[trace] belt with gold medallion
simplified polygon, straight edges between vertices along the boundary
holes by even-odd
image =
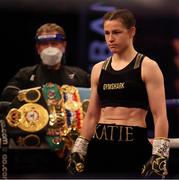
[[[48,143],[50,148],[57,151],[59,156],[62,157],[66,156],[64,153],[68,151],[69,152],[71,148],[74,141],[79,134],[79,130],[81,126],[81,122],[83,118],[83,113],[80,100],[79,94],[76,87],[68,85],[62,85],[61,88],[58,84],[48,83],[43,86],[42,91],[45,99],[48,106],[49,112],[49,127],[47,131],[47,134],[46,139]]]
[[[19,92],[14,102],[14,107],[10,109],[6,117],[7,122],[9,126],[9,132],[16,132],[12,135],[15,142],[16,144],[22,146],[37,146],[39,145],[41,141],[40,134],[42,134],[41,130],[42,130],[47,126],[49,119],[48,111],[43,107],[44,103],[42,103],[43,101],[41,94],[41,87],[35,87],[37,88],[32,88],[19,91]]]

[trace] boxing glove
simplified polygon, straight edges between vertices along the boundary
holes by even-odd
[[[79,136],[76,140],[72,149],[71,153],[70,153],[67,166],[67,170],[70,174],[75,175],[79,175],[83,173],[85,169],[85,157],[87,153],[87,149],[88,147],[89,141],[84,138],[81,136]]]
[[[169,142],[170,142],[168,138],[155,138],[153,141],[152,157],[150,159],[143,167],[142,170],[142,176],[149,177],[164,177],[168,174],[167,167],[167,163],[169,156]]]

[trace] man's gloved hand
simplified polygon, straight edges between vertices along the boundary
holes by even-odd
[[[70,156],[68,160],[68,162],[67,169],[70,174],[75,175],[79,175],[84,172],[85,166],[85,157],[87,153],[87,149],[88,147],[89,141],[84,138],[81,136],[79,136],[76,140],[71,152]]]
[[[142,176],[149,177],[155,177],[160,176],[164,177],[168,174],[167,167],[167,163],[169,156],[169,139],[165,138],[155,138],[153,141],[153,147],[152,156],[148,162],[143,166],[142,172]]]

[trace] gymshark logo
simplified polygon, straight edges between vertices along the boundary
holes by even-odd
[[[69,74],[69,78],[72,79],[74,79],[75,74]]]

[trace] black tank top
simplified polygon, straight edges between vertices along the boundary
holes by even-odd
[[[98,88],[98,94],[100,99],[101,105],[101,107],[111,107],[109,106],[115,107],[119,106],[124,107],[132,107],[137,108],[148,109],[148,99],[147,92],[145,87],[145,83],[143,81],[141,77],[141,65],[144,58],[143,54],[138,53],[135,57],[126,67],[121,70],[117,71],[113,70],[111,66],[112,57],[110,57],[104,62],[99,79]]]

